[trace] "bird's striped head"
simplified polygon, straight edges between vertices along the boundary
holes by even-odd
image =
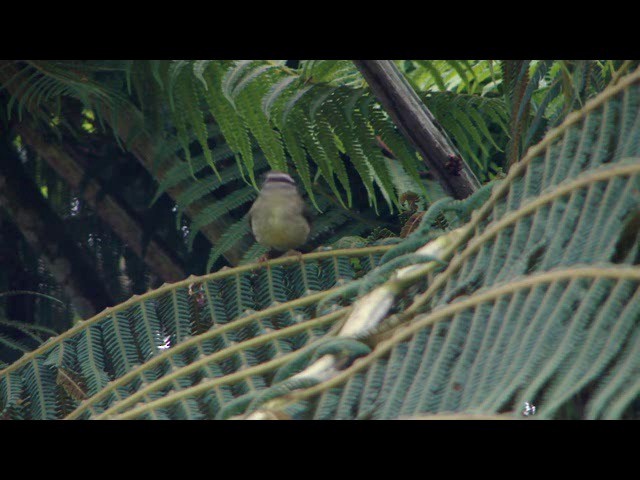
[[[282,172],[273,170],[267,173],[263,184],[261,189],[296,189],[296,182],[289,174]]]

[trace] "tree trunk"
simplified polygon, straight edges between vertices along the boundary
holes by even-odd
[[[431,172],[448,194],[458,199],[464,199],[480,187],[480,183],[433,116],[391,60],[353,60],[355,64],[362,74],[376,97],[404,136],[411,142],[421,155]]]
[[[88,256],[74,241],[66,230],[62,221],[53,211],[24,170],[18,157],[4,139],[0,144],[0,205],[6,209],[13,221],[32,248],[41,254],[49,270],[71,300],[79,315],[85,318],[92,316],[114,303],[97,274],[96,270]]]
[[[104,222],[109,225],[119,238],[139,256],[147,264],[149,268],[165,282],[173,282],[185,279],[186,273],[173,252],[167,248],[157,236],[151,236],[145,252],[143,252],[143,239],[144,231],[140,221],[135,213],[130,210],[120,198],[112,193],[100,194],[103,188],[99,180],[89,180],[81,193],[87,202]],[[21,135],[23,142],[31,147],[74,189],[79,189],[86,174],[86,163],[72,149],[50,144],[44,141],[39,133],[31,129],[24,122],[16,126],[17,132]]]

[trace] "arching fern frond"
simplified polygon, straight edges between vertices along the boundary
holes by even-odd
[[[316,386],[290,391],[285,399],[265,405],[260,416],[275,411],[303,418],[393,418],[447,412],[489,415],[505,412],[517,418],[525,402],[533,403],[542,418],[554,417],[578,392],[592,392],[583,414],[588,418],[616,418],[627,412],[640,393],[633,382],[611,381],[631,378],[640,366],[640,345],[637,341],[640,317],[640,273],[637,269],[640,243],[620,242],[640,210],[640,129],[640,70],[606,91],[550,133],[515,166],[505,180],[493,187],[493,193],[445,252],[454,256],[445,271],[439,274],[415,296],[397,312],[397,320],[368,340],[376,348],[346,369],[316,380]]]
[[[313,319],[314,305],[339,282],[357,275],[349,259],[367,257],[369,261],[360,265],[360,269],[372,268],[388,247],[371,247],[362,249],[330,251],[310,254],[300,258],[287,258],[225,270],[203,277],[194,277],[159,289],[109,309],[51,340],[0,372],[0,413],[11,418],[60,418],[70,413],[69,418],[83,418],[116,412],[141,400],[159,399],[171,391],[176,392],[233,374],[238,380],[213,387],[199,400],[184,399],[167,409],[153,413],[151,418],[191,418],[212,417],[237,397],[268,385],[268,378],[255,371],[264,363],[281,364],[283,358],[324,334],[342,315],[338,312],[322,319]],[[59,388],[63,382],[68,386],[71,378],[76,389]],[[66,411],[70,404],[73,412]]]

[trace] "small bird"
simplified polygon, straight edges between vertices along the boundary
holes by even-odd
[[[303,245],[307,240],[311,228],[309,211],[296,186],[294,179],[286,173],[278,171],[269,171],[257,198],[249,212],[249,219],[252,231],[258,243],[266,247],[282,252],[287,252]],[[293,250],[292,254],[301,254]]]

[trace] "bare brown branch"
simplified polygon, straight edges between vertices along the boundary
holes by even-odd
[[[52,210],[35,185],[24,171],[17,156],[5,142],[0,147],[0,206],[6,209],[14,223],[34,250],[41,253],[50,272],[69,297],[80,315],[86,319],[114,303],[86,253],[82,251],[67,232],[62,221]]]
[[[186,274],[174,253],[162,244],[161,240],[152,235],[143,257],[143,242],[144,230],[135,213],[130,210],[122,200],[112,193],[100,194],[102,186],[98,180],[90,179],[81,193],[87,202],[104,222],[109,225],[116,235],[142,259],[154,273],[166,282],[175,282],[185,278]],[[23,122],[16,127],[17,132],[21,135],[23,142],[32,148],[73,188],[79,188],[86,174],[86,166],[81,158],[62,146],[46,143],[40,134],[32,129]]]
[[[355,64],[366,80],[375,96],[404,136],[414,145],[435,177],[447,193],[459,199],[465,198],[479,188],[480,183],[433,116],[391,60],[353,60]]]

